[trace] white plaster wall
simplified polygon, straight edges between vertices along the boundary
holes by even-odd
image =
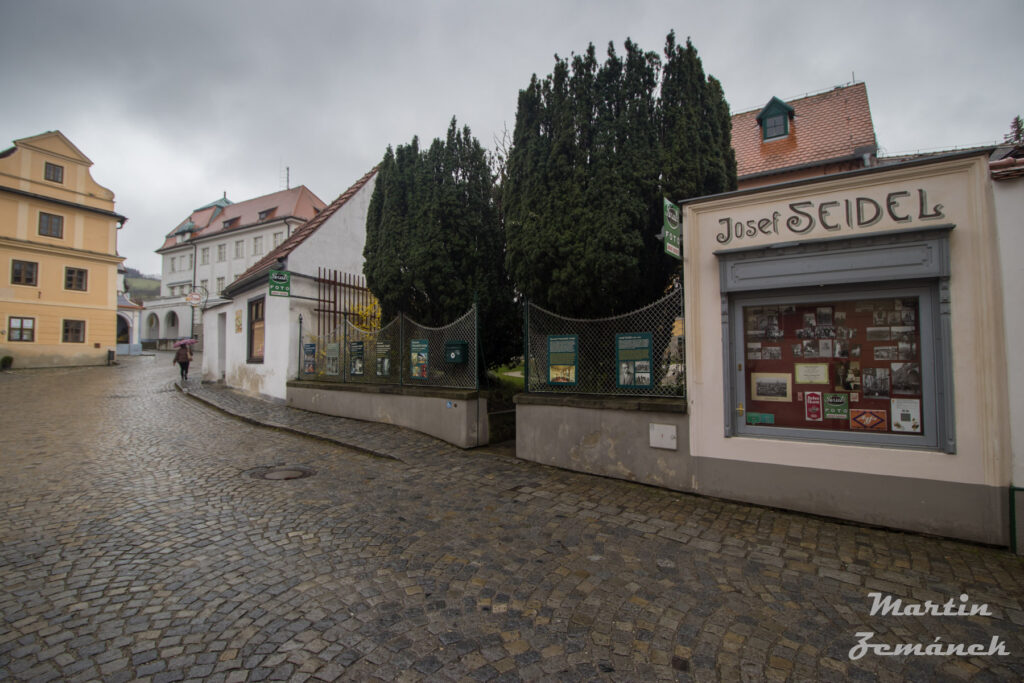
[[[376,174],[343,206],[323,223],[318,229],[288,256],[288,267],[291,271],[315,275],[318,267],[336,269],[345,273],[362,274],[364,260],[363,255],[368,207],[376,180]]]
[[[1006,377],[1000,284],[993,276],[998,259],[987,157],[976,156],[762,191],[754,195],[739,195],[689,204],[684,209],[684,265],[686,308],[688,390],[693,456],[996,486],[1006,486],[1009,475]],[[933,451],[724,436],[722,313],[719,268],[715,250],[886,232],[895,229],[908,229],[938,223],[951,223],[951,304],[953,312],[953,372],[957,454]],[[901,206],[902,213],[915,213],[916,188],[927,188],[929,203],[942,203],[945,219],[895,224],[887,218],[874,226],[831,233],[816,228],[813,234],[793,235],[781,224],[778,236],[758,234],[723,246],[715,238],[722,230],[719,219],[756,220],[795,201],[814,200],[815,206],[824,201],[869,195],[884,207],[888,191],[911,190],[912,194]],[[842,215],[841,207],[831,213],[833,221]]]
[[[1020,350],[1024,342],[1024,308],[1021,304],[1021,296],[1024,291],[1024,177],[993,182],[1003,293],[1003,312],[1006,338],[1007,360],[1006,375],[1012,379],[1009,383],[1009,401],[1012,459],[1012,482],[1015,486],[1024,487],[1024,351]]]

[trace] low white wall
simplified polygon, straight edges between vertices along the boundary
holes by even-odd
[[[461,448],[470,448],[488,444],[488,431],[487,398],[474,391],[413,388],[387,386],[331,384],[312,382],[288,382],[287,401],[288,406],[324,414],[406,427],[436,437]]]

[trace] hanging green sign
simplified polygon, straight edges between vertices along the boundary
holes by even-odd
[[[681,259],[681,250],[680,246],[681,234],[681,216],[679,208],[667,199],[664,199],[664,219],[663,223],[664,245],[664,252],[677,259]]]
[[[272,296],[279,296],[290,297],[290,271],[271,270],[269,274],[269,294]]]

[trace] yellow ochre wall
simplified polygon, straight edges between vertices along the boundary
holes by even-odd
[[[14,147],[0,153],[0,356],[13,356],[15,368],[100,364],[107,362],[107,350],[116,348],[117,270],[123,259],[117,255],[117,229],[125,219],[114,212],[114,193],[94,182],[89,171],[92,162],[58,131],[14,141]],[[34,318],[35,338],[32,342],[9,341],[11,316]],[[37,280],[35,285],[13,284],[11,263],[15,260],[37,263]],[[60,238],[39,234],[39,212],[63,216],[63,233]],[[85,342],[62,342],[63,320],[85,321]],[[65,269],[70,267],[87,270],[86,291],[65,289]],[[63,167],[63,182],[47,181],[43,175],[46,161]]]

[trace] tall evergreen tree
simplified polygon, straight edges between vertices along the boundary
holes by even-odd
[[[421,323],[433,326],[444,325],[466,312],[475,301],[479,304],[483,358],[487,367],[501,364],[519,352],[518,332],[511,283],[505,271],[504,236],[494,188],[495,179],[486,153],[467,127],[459,128],[453,117],[445,139],[435,139],[428,149],[421,151],[417,138],[393,151],[389,146],[381,163],[368,210],[364,270],[368,286],[381,303],[383,320],[388,320],[402,312]]]
[[[593,45],[570,61],[556,56],[553,72],[542,81],[535,76],[520,94],[503,198],[509,270],[518,289],[540,305],[566,315],[591,316],[624,312],[648,303],[662,291],[679,264],[665,255],[657,238],[661,231],[663,194],[674,201],[736,188],[736,165],[730,139],[730,116],[719,82],[705,76],[693,45],[677,46],[672,32],[666,40],[665,61],[627,40],[622,58],[610,44],[603,64],[598,65]]]

